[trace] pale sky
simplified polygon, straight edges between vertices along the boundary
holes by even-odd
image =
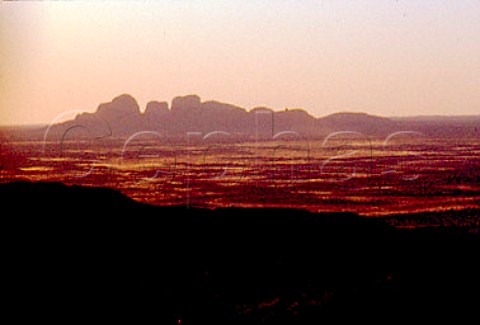
[[[205,100],[215,99],[248,108],[263,106],[279,109],[298,107],[306,109],[317,117],[340,111],[359,111],[387,116],[398,115],[449,114],[480,114],[480,0],[331,0],[208,1],[180,0],[165,0],[154,2],[85,1],[25,2],[0,2],[0,124],[19,124],[48,123],[61,113],[70,110],[95,111],[99,103],[106,102],[123,93],[129,93],[137,99],[142,111],[149,100],[171,100],[175,95],[198,94]]]

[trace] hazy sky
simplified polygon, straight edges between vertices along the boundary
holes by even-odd
[[[136,97],[142,109],[149,100],[171,100],[173,96],[197,93],[205,100],[215,99],[249,108],[265,105],[277,109],[288,107],[302,107],[319,116],[339,111],[360,111],[384,115],[451,114],[480,114],[480,0],[348,0],[319,0],[221,1],[166,0],[155,2],[65,2],[0,2],[0,124],[47,123],[66,110],[94,111],[100,102],[105,102],[122,93],[129,93]]]

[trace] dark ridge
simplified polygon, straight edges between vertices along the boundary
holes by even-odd
[[[3,292],[8,298],[6,308],[14,312],[18,320],[34,319],[62,323],[78,320],[122,321],[138,324],[318,324],[323,322],[351,320],[388,323],[393,320],[424,316],[430,320],[441,319],[447,313],[455,314],[457,323],[462,323],[462,317],[474,316],[479,304],[480,275],[478,237],[451,228],[435,228],[415,230],[399,230],[378,219],[363,218],[351,213],[315,214],[304,211],[275,209],[229,209],[205,210],[182,207],[155,207],[135,202],[114,190],[69,186],[53,183],[12,183],[0,185],[0,196],[2,200],[2,227],[5,253],[2,260]]]

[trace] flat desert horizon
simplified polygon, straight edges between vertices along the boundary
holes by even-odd
[[[119,95],[109,102],[100,104],[96,112],[76,114],[69,120],[43,127],[2,129],[2,183],[21,180],[55,182],[114,188],[141,202],[157,205],[184,205],[209,208],[222,207],[273,207],[305,209],[316,212],[352,212],[367,216],[381,216],[479,208],[479,184],[480,118],[451,117],[387,118],[361,113],[339,113],[316,119],[303,109],[276,111],[266,108],[256,108],[249,111],[234,105],[211,100],[202,102],[198,95],[175,97],[170,105],[166,102],[150,101],[143,114],[132,95]]]

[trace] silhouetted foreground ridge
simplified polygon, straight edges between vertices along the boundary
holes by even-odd
[[[2,200],[2,229],[6,238],[3,283],[9,303],[7,309],[13,312],[18,320],[29,318],[51,322],[66,323],[76,320],[108,322],[123,321],[139,324],[280,324],[318,324],[325,320],[378,320],[387,324],[400,318],[409,320],[419,314],[431,320],[454,312],[459,324],[463,316],[474,315],[479,305],[480,279],[478,237],[454,228],[433,228],[413,230],[399,230],[389,226],[380,219],[361,218],[353,214],[315,214],[304,211],[265,209],[234,209],[200,210],[181,207],[155,207],[137,203],[113,190],[94,188],[70,187],[55,183],[13,183],[0,185],[0,196]]]

